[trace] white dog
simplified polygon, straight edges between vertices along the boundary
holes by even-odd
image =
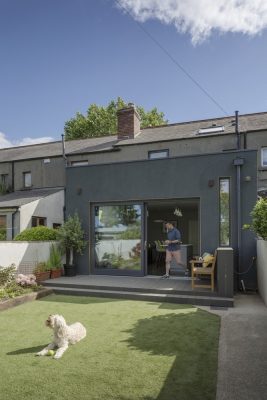
[[[53,358],[59,359],[67,349],[69,344],[74,344],[78,342],[83,339],[86,335],[86,329],[81,323],[77,322],[71,325],[67,325],[65,320],[63,316],[59,315],[50,315],[44,324],[54,330],[54,338],[52,343],[51,343],[41,351],[36,354],[39,356],[43,356],[48,354],[49,350],[54,350],[52,349],[58,348]]]

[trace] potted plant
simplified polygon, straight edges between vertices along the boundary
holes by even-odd
[[[84,239],[84,234],[79,217],[77,213],[75,213],[74,216],[69,216],[65,222],[57,231],[57,238],[60,244],[61,249],[64,249],[66,256],[66,263],[64,266],[65,276],[76,276],[76,268],[73,261],[74,253],[82,254],[83,249],[85,248],[86,242]]]
[[[50,248],[50,254],[49,258],[47,262],[47,266],[48,266],[51,272],[51,279],[60,277],[61,275],[62,263],[61,258],[61,254],[58,248],[53,243]]]
[[[47,267],[47,263],[43,262],[38,262],[36,265],[35,269],[34,269],[33,273],[36,277],[36,282],[39,283],[46,280],[50,278],[50,270],[48,266]]]

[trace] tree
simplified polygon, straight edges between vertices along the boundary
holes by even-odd
[[[117,112],[118,110],[127,106],[127,103],[122,98],[118,97],[116,101],[112,100],[106,107],[95,105],[97,104],[91,104],[88,109],[86,115],[84,115],[78,112],[75,117],[66,122],[64,128],[66,140],[81,139],[92,137],[96,137],[110,134],[111,135],[117,133]],[[136,106],[141,118],[141,128],[166,124],[167,122],[164,118],[164,113],[157,110],[156,107],[149,111],[145,111],[143,107]]]

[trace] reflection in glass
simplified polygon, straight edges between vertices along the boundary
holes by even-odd
[[[96,206],[94,212],[95,210],[95,268],[116,269],[141,270],[141,205],[116,205],[108,206]]]
[[[222,178],[224,179],[220,179],[220,246],[229,246],[230,242],[230,179],[228,178]]]

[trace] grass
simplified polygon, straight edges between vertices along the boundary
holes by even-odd
[[[218,317],[194,307],[164,303],[155,303],[127,300],[101,299],[86,297],[52,295],[47,297],[0,313],[0,365],[1,377],[0,396],[1,400],[55,400],[75,399],[82,400],[202,400],[215,400],[217,371],[217,353],[220,321]],[[59,361],[49,357],[35,357],[35,353],[44,347],[50,341],[51,331],[43,324],[48,314],[61,313],[69,323],[80,321],[87,327],[87,337],[79,343],[70,347]]]

